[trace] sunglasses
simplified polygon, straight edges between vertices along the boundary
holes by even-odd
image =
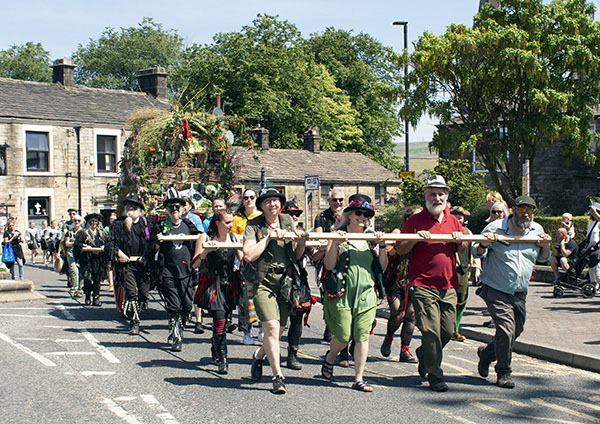
[[[331,201],[338,202],[343,202],[344,200],[344,198],[331,198]]]
[[[168,212],[181,211],[182,207],[183,206],[177,205],[171,205],[167,207]]]
[[[501,214],[504,212],[501,210],[492,210],[491,213],[494,214]]]
[[[535,209],[531,208],[520,207],[517,209],[520,214],[526,213],[530,215],[532,215],[535,211]]]
[[[243,196],[243,200],[252,200],[256,198],[256,196]]]
[[[82,220],[74,220],[74,222],[82,222]]]
[[[354,210],[354,214],[358,217],[365,216],[363,217],[369,218],[373,216],[373,215],[371,212],[359,210]]]

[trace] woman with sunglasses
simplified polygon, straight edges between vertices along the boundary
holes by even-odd
[[[509,215],[508,210],[504,203],[505,202],[500,201],[493,204],[490,209],[490,215],[487,220],[487,222],[492,222],[499,219],[503,219],[507,216]]]
[[[246,345],[254,345],[254,339],[251,333],[252,325],[257,319],[253,302],[253,290],[242,281],[243,286],[242,291],[243,297],[240,301],[239,310],[239,329],[244,332],[242,342]],[[257,195],[256,191],[250,188],[246,188],[242,194],[242,203],[236,211],[233,220],[233,226],[231,231],[241,237],[244,235],[246,225],[249,220],[261,215],[261,211],[257,209],[256,204]],[[262,342],[262,329],[259,333],[259,342]]]
[[[85,228],[76,235],[73,247],[73,252],[78,264],[81,278],[83,281],[83,286],[85,297],[85,305],[101,306],[100,297],[100,283],[107,278],[107,257],[104,252],[104,247],[106,240],[106,234],[101,227],[102,215],[94,213],[86,215],[85,220],[86,224]],[[101,248],[102,250],[98,252],[84,251],[85,247],[96,248]]]
[[[213,319],[213,335],[211,339],[212,362],[217,365],[219,374],[228,374],[226,331],[225,327],[227,317],[235,308],[241,292],[241,285],[240,266],[242,255],[241,249],[209,249],[217,243],[232,242],[240,242],[240,237],[231,232],[234,217],[231,209],[218,210],[213,216],[206,233],[198,239],[194,256],[194,267],[202,264],[201,269],[199,286],[194,303],[203,309],[208,311]],[[203,247],[205,241],[209,248]]]
[[[352,388],[364,392],[374,391],[363,379],[368,352],[368,341],[373,322],[375,318],[378,299],[384,297],[383,272],[387,268],[388,260],[384,242],[381,238],[382,232],[376,232],[376,242],[369,242],[362,240],[344,241],[340,239],[330,241],[325,255],[324,264],[328,271],[325,283],[324,311],[326,324],[334,336],[330,344],[330,350],[326,353],[321,370],[322,376],[328,380],[332,379],[335,356],[352,341],[356,342],[353,354],[355,362],[355,381]],[[344,209],[340,223],[336,227],[339,234],[367,232],[370,220],[374,215],[374,207],[369,196],[361,194],[350,195],[348,206]]]

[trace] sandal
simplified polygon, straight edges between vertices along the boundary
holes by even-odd
[[[355,382],[352,386],[352,389],[363,392],[373,392],[373,388],[367,385],[367,384],[364,380],[362,381]]]
[[[327,380],[331,380],[333,376],[334,365],[333,363],[329,363],[326,359],[329,353],[329,351],[327,351],[321,368],[321,375]]]

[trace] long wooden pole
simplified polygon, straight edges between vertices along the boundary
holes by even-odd
[[[334,232],[332,233],[310,233],[304,234],[302,238],[306,240],[307,247],[317,247],[325,245],[328,240],[376,240],[375,233],[347,233],[343,235]],[[416,234],[398,234],[384,233],[381,238],[390,244],[396,241],[442,242],[455,242],[451,234],[432,234],[430,239],[425,239]],[[514,243],[535,243],[542,240],[537,236],[506,236],[498,235],[498,242],[505,244]],[[172,241],[177,242],[198,240],[199,235],[167,235],[162,237],[162,241]],[[242,248],[242,243],[227,242],[219,243],[214,243],[213,247],[205,242],[203,248]],[[490,241],[482,235],[463,235],[461,240],[471,242]],[[289,232],[284,235],[284,239],[291,239],[296,237],[294,233]]]

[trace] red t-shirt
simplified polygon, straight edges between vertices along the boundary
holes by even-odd
[[[409,279],[415,286],[442,289],[458,288],[458,279],[456,269],[456,255],[458,244],[445,242],[419,242],[414,247],[410,255],[409,264]],[[437,220],[425,209],[421,212],[410,217],[402,228],[400,232],[412,234],[422,230],[428,231],[432,234],[450,234],[454,232],[462,232],[462,227],[456,218],[450,212],[446,206],[441,223]]]

